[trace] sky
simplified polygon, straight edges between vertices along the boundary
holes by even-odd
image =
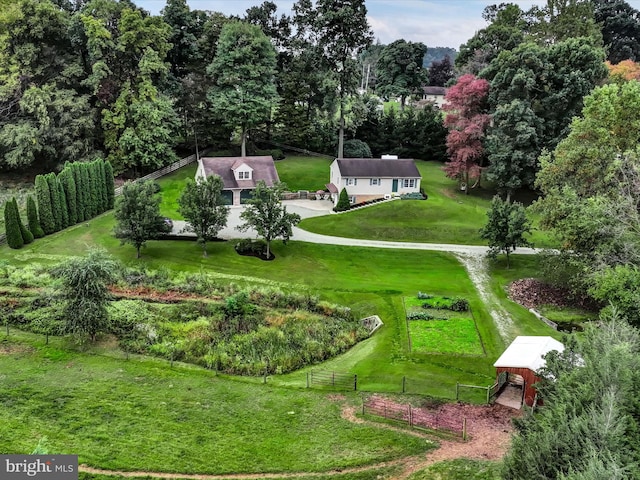
[[[488,24],[481,18],[482,11],[487,5],[498,4],[506,0],[366,0],[368,20],[375,37],[384,45],[399,39],[415,42],[422,42],[429,47],[451,47],[457,49],[477,32]],[[262,4],[264,0],[187,0],[191,9],[217,11],[229,15],[234,14],[242,17],[249,7]],[[137,5],[154,14],[159,14],[167,0],[134,0]],[[278,13],[290,14],[294,0],[272,0],[278,7]],[[519,4],[524,11],[534,5],[542,5],[546,3],[542,0],[510,1]],[[640,0],[626,0],[630,5],[640,11]]]

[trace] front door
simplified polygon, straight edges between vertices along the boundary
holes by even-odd
[[[398,179],[393,179],[392,184],[392,192],[394,193],[398,192]]]

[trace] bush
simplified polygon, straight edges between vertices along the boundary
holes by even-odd
[[[469,303],[466,299],[458,297],[457,297],[453,299],[452,300],[450,310],[457,312],[464,312],[469,310]]]
[[[418,192],[412,192],[410,193],[402,194],[401,197],[402,200],[423,200],[425,199],[422,193]]]
[[[261,239],[242,239],[237,242],[234,247],[237,253],[247,255],[258,255],[264,257],[266,256],[267,248],[267,244],[265,240]]]
[[[342,211],[346,211],[350,209],[351,207],[348,194],[345,188],[344,187],[340,193],[340,194],[338,202],[334,210],[339,212]]]
[[[343,154],[344,158],[371,158],[372,156],[371,150],[368,144],[358,139],[353,139],[345,141],[344,146],[344,152]]]

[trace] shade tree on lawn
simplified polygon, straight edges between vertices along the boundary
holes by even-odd
[[[239,216],[245,223],[236,228],[242,232],[253,228],[267,243],[266,257],[270,258],[270,247],[271,241],[281,238],[285,244],[292,235],[292,227],[296,225],[302,220],[298,214],[287,212],[287,208],[281,204],[282,193],[286,191],[286,184],[278,183],[269,188],[264,181],[259,181],[252,193],[252,197],[248,202],[247,206]]]
[[[122,193],[116,201],[114,215],[116,222],[114,229],[115,236],[120,239],[122,244],[131,243],[136,249],[136,256],[140,259],[140,249],[149,240],[156,239],[169,232],[171,228],[160,214],[160,198],[155,192],[153,182],[143,181],[144,182],[127,183],[123,186]]]
[[[203,180],[194,181],[192,178],[188,180],[178,201],[179,205],[178,210],[188,223],[185,229],[195,233],[203,250],[203,256],[207,257],[206,243],[216,238],[219,231],[226,226],[229,212],[229,208],[225,203],[222,195],[223,183],[221,177],[212,175]]]
[[[524,206],[517,202],[512,203],[495,196],[492,201],[490,210],[487,213],[488,220],[486,225],[481,229],[480,234],[481,238],[487,240],[490,248],[487,255],[491,258],[496,258],[499,253],[506,253],[507,267],[510,268],[510,254],[515,251],[517,247],[529,247],[533,245],[524,236],[531,233],[531,227]]]

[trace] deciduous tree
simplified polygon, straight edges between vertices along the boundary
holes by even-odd
[[[500,253],[505,253],[507,261],[507,269],[510,265],[510,254],[518,247],[528,247],[532,245],[524,236],[531,233],[530,223],[526,216],[525,208],[521,203],[505,201],[496,196],[492,201],[490,210],[487,213],[488,220],[486,225],[481,229],[480,234],[481,238],[487,240],[490,248],[488,256],[494,258]]]
[[[323,53],[326,63],[336,78],[339,109],[339,122],[338,157],[342,158],[343,154],[346,105],[346,100],[349,95],[355,92],[358,84],[357,79],[357,64],[355,60],[359,52],[371,44],[373,37],[367,19],[367,11],[364,0],[318,0],[316,10],[312,20],[313,30],[317,34],[318,44]]]
[[[241,155],[246,157],[246,143],[248,131],[269,119],[277,98],[275,82],[276,53],[274,48],[268,39],[258,26],[239,22],[234,22],[224,26],[221,33],[215,57],[206,72],[214,79],[214,84],[209,91],[208,96],[215,113],[226,122],[241,129]]]
[[[376,92],[380,95],[388,97],[400,97],[400,109],[403,111],[407,97],[420,91],[427,81],[427,71],[423,67],[423,59],[428,48],[421,42],[408,42],[404,40],[397,40],[383,48],[377,65]]]
[[[229,212],[229,207],[225,205],[222,193],[223,184],[221,177],[213,175],[204,180],[194,181],[188,180],[178,201],[179,205],[178,211],[184,217],[187,222],[186,230],[195,233],[203,249],[203,256],[207,258],[206,242],[215,239],[219,231],[226,226]]]
[[[449,159],[444,168],[448,177],[457,179],[466,192],[475,185],[470,185],[470,180],[475,178],[477,186],[481,173],[481,167],[480,163],[484,154],[483,141],[485,129],[489,125],[490,117],[486,112],[486,103],[489,84],[486,80],[477,78],[469,73],[460,77],[457,83],[448,90],[445,97],[446,102],[443,108],[445,112],[444,124],[449,130],[447,137],[447,151]]]
[[[270,247],[271,241],[281,238],[285,244],[292,235],[292,227],[298,224],[302,218],[297,214],[287,212],[286,207],[282,205],[281,197],[287,186],[282,183],[276,184],[272,187],[268,187],[264,181],[259,181],[252,193],[252,197],[249,201],[245,209],[239,216],[245,223],[238,227],[241,232],[253,228],[267,243],[267,258],[270,258]]]
[[[140,250],[148,240],[155,239],[170,231],[170,227],[166,223],[159,210],[160,198],[155,194],[152,182],[145,181],[141,182],[128,183],[123,186],[122,194],[116,200],[114,216],[116,220],[116,224],[114,228],[115,236],[121,240],[122,244],[131,243],[136,249],[137,258],[140,258]]]

